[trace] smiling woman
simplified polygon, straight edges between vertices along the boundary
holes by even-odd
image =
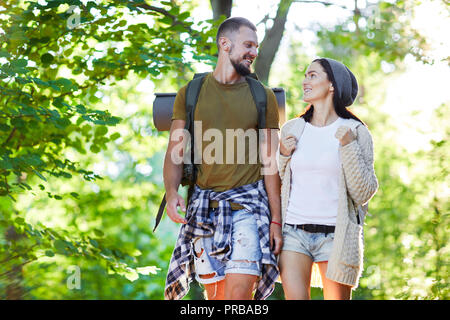
[[[280,177],[282,181],[281,191],[283,226],[283,247],[279,261],[283,288],[287,299],[310,299],[310,286],[324,286],[324,299],[351,299],[351,288],[357,288],[362,269],[363,248],[362,227],[368,201],[377,190],[378,184],[373,165],[373,152],[371,136],[365,124],[345,108],[352,104],[356,97],[358,90],[357,81],[353,74],[344,64],[330,58],[321,58],[313,61],[307,69],[303,83],[305,102],[311,103],[310,107],[299,117],[289,121],[282,127],[279,160]],[[313,264],[319,267],[313,269]]]
[[[306,71],[303,83],[304,94],[303,98],[305,102],[311,103],[307,108],[303,116],[307,122],[312,120],[314,108],[322,108],[323,104],[316,102],[321,101],[326,104],[332,104],[337,115],[338,116],[345,119],[353,119],[363,123],[360,119],[353,114],[347,107],[353,103],[358,91],[358,85],[354,76],[347,68],[338,73],[333,73],[332,65],[336,63],[333,59],[316,59],[311,64]],[[319,127],[324,124],[319,123]],[[315,100],[315,105],[312,104]]]
[[[316,99],[321,98],[326,96],[329,90],[334,90],[332,87],[332,83],[328,79],[328,77],[319,62],[315,63],[313,62],[308,68],[305,74],[305,78],[303,82],[304,96],[304,101],[309,102],[313,101]]]

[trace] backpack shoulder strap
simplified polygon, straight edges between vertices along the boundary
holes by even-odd
[[[192,80],[188,84],[186,91],[185,100],[186,116],[186,120],[185,129],[189,131],[190,135],[191,162],[193,165],[194,161],[194,121],[195,111],[196,105],[198,101],[198,98],[204,79],[208,73],[203,73],[201,74],[196,74]]]
[[[200,77],[204,77],[210,73],[211,72],[205,72],[203,73],[195,73],[193,77],[193,79],[199,78]]]
[[[249,85],[251,93],[253,97],[258,113],[258,129],[266,128],[266,116],[267,100],[267,96],[266,91],[263,85],[259,81],[252,77],[248,76],[247,75],[246,80]]]
[[[185,128],[191,132],[191,129],[193,129],[194,114],[196,103],[197,105],[198,97],[204,79],[208,73],[202,73],[198,74],[195,74],[193,79],[188,84],[186,91],[185,101],[186,111],[186,123]]]

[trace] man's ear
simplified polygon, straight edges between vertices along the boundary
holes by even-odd
[[[221,48],[223,51],[228,52],[230,50],[231,46],[231,40],[226,37],[220,37],[219,40],[219,44]]]

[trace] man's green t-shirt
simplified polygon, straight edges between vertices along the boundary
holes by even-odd
[[[198,166],[197,185],[203,189],[210,189],[219,192],[255,182],[262,179],[259,155],[255,155],[257,140],[246,137],[244,152],[238,150],[238,137],[230,134],[233,130],[240,129],[241,134],[250,128],[257,137],[258,113],[247,81],[234,84],[223,84],[217,81],[210,72],[205,78],[200,91],[194,117],[194,121],[201,121],[203,137],[197,136],[204,141],[195,140],[196,149],[201,145],[201,155],[209,155],[216,159],[224,159],[220,161],[207,160],[202,156],[202,163]],[[279,120],[277,100],[272,90],[265,86],[267,97],[266,120],[266,128],[279,129]],[[185,96],[187,85],[178,90],[174,105],[172,120],[186,120]],[[220,149],[215,146],[221,146],[222,157],[220,155]],[[223,144],[219,139],[220,134],[223,138]],[[233,132],[239,136],[239,130]],[[227,137],[227,129],[233,129],[228,131],[229,140]],[[230,155],[234,155],[233,162]],[[250,141],[256,142],[250,145]]]

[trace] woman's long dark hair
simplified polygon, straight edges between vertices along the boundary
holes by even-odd
[[[318,62],[323,68],[326,74],[328,79],[332,84],[335,89],[333,96],[333,101],[334,109],[337,115],[342,118],[347,119],[353,119],[359,121],[364,125],[366,124],[344,106],[340,98],[339,100],[338,88],[335,81],[330,64],[326,59],[320,58],[322,59],[316,59],[312,62]],[[303,117],[306,122],[310,122],[312,118],[314,110],[314,105],[309,105],[303,113],[298,116]]]

